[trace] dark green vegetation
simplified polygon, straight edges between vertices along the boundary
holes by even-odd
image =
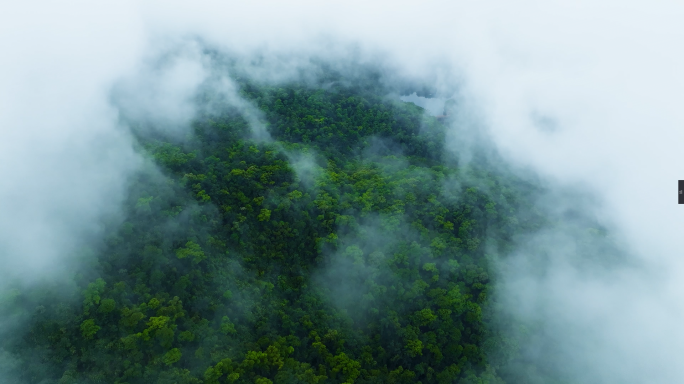
[[[492,278],[486,249],[504,255],[512,246],[513,236],[538,230],[544,220],[529,210],[536,187],[502,171],[483,157],[461,166],[443,150],[446,126],[413,105],[385,100],[369,92],[342,86],[325,90],[293,85],[270,87],[242,82],[241,94],[261,110],[273,141],[251,141],[248,123],[239,111],[228,108],[220,114],[197,119],[192,137],[180,143],[159,135],[140,135],[140,148],[163,170],[141,172],[132,183],[125,207],[125,222],[107,227],[105,244],[94,255],[94,268],[77,273],[78,299],[69,301],[49,291],[18,292],[3,300],[23,309],[28,330],[5,344],[17,356],[13,368],[20,382],[33,383],[456,383],[503,383],[498,363],[489,358],[492,351],[515,353],[515,345],[488,326],[496,307],[490,296]]]

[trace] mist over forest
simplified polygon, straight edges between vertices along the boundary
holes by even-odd
[[[377,6],[358,3],[220,4],[212,1],[164,6],[156,2],[91,4],[75,1],[62,5],[5,6],[0,21],[11,33],[0,36],[6,59],[0,66],[0,381],[4,383],[177,383],[679,383],[684,377],[679,358],[684,351],[681,264],[677,256],[682,220],[672,193],[680,172],[674,155],[684,116],[676,102],[684,83],[673,44],[684,32],[677,21],[683,10],[668,4],[621,4],[580,2],[573,5],[499,2]]]

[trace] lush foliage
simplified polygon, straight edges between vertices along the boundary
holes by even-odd
[[[125,222],[109,225],[105,244],[96,251],[94,268],[76,274],[79,298],[73,302],[49,292],[32,293],[15,291],[4,301],[26,303],[29,331],[11,342],[18,359],[15,368],[22,381],[36,383],[425,383],[502,383],[495,365],[488,359],[489,351],[513,348],[487,325],[492,312],[490,258],[484,248],[506,254],[516,234],[532,231],[542,225],[542,218],[526,208],[537,189],[479,158],[461,166],[443,151],[445,126],[412,104],[390,101],[366,92],[341,87],[325,90],[294,85],[271,87],[242,82],[241,94],[260,110],[273,140],[250,140],[250,128],[241,111],[228,108],[222,114],[198,118],[191,138],[180,143],[162,135],[140,135],[141,148],[156,165],[136,175],[125,205]]]

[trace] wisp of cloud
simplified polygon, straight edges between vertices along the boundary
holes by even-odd
[[[142,164],[120,115],[153,120],[156,126],[184,133],[196,110],[189,101],[209,74],[200,50],[182,51],[162,65],[149,64],[176,41],[196,40],[220,49],[273,62],[267,76],[287,78],[312,57],[339,58],[352,52],[359,63],[379,65],[431,85],[442,98],[457,96],[464,104],[464,123],[453,129],[448,150],[464,152],[474,130],[488,138],[504,159],[517,167],[533,170],[550,184],[549,199],[538,204],[567,222],[525,240],[551,255],[542,273],[531,272],[536,256],[523,245],[501,264],[499,298],[512,314],[529,323],[543,325],[531,339],[526,358],[535,359],[577,382],[616,383],[672,383],[684,381],[684,366],[677,361],[684,352],[684,284],[679,247],[684,215],[674,201],[674,184],[683,174],[676,155],[679,143],[684,142],[684,109],[679,105],[684,87],[684,54],[677,48],[684,37],[684,7],[675,2],[555,1],[418,2],[414,3],[341,1],[323,2],[299,1],[285,3],[265,1],[240,3],[203,0],[190,3],[153,1],[88,3],[81,1],[4,4],[0,9],[2,57],[0,82],[0,284],[15,278],[27,284],[67,265],[79,247],[97,239],[99,220],[118,211],[128,178]],[[562,214],[573,206],[605,225],[626,262],[603,266],[600,251],[592,253],[593,260],[578,262],[575,232],[581,229]],[[537,353],[553,343],[554,356]],[[227,84],[224,93],[241,102]],[[567,191],[580,191],[592,204]],[[277,59],[287,55],[289,65]]]

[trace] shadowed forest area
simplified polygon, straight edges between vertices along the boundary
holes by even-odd
[[[488,383],[523,382],[530,370],[513,370],[525,364],[518,348],[521,340],[509,337],[522,325],[506,320],[491,289],[497,280],[491,265],[514,249],[516,239],[550,224],[548,218],[533,207],[543,188],[508,171],[494,156],[474,151],[473,159],[465,164],[444,148],[447,130],[459,108],[451,102],[448,116],[432,117],[413,104],[387,99],[381,85],[366,87],[339,81],[326,87],[294,82],[273,85],[256,82],[246,76],[235,78],[240,96],[256,108],[271,139],[255,138],[241,108],[227,106],[198,114],[186,139],[180,139],[134,127],[139,150],[152,165],[139,172],[131,182],[122,218],[107,222],[103,244],[84,251],[89,263],[73,274],[76,289],[70,297],[45,285],[4,291],[1,309],[8,318],[22,319],[23,329],[5,340],[6,369],[18,383],[160,383],[309,383]],[[209,91],[198,96],[199,103],[213,98]]]

